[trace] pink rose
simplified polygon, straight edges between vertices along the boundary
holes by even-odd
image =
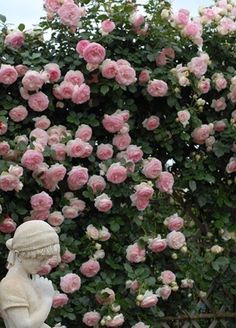
[[[124,150],[129,146],[131,142],[131,138],[129,134],[130,133],[125,133],[123,134],[118,134],[114,136],[112,141],[113,145],[117,147],[118,150]]]
[[[227,86],[227,81],[223,76],[219,76],[221,77],[216,78],[214,82],[215,82],[215,87],[218,92],[226,88]]]
[[[88,261],[83,263],[80,268],[80,272],[85,276],[88,277],[92,277],[96,275],[100,270],[100,265],[98,261],[92,259],[88,260]]]
[[[208,65],[209,59],[210,58],[206,56],[208,55],[200,55],[202,56],[192,58],[190,62],[188,63],[188,67],[190,71],[191,72],[198,78],[200,78],[206,73]]]
[[[105,48],[99,44],[94,42],[90,43],[85,47],[85,48],[83,52],[83,57],[86,62],[90,64],[97,65],[101,63],[105,59],[106,53]]]
[[[155,158],[150,158],[149,160],[145,160],[142,172],[148,179],[154,179],[158,177],[162,171],[162,165],[161,161]]]
[[[48,223],[53,226],[60,226],[64,221],[64,217],[60,211],[55,211],[51,213],[50,214],[48,217]]]
[[[49,214],[49,210],[45,209],[47,210],[34,210],[30,211],[31,220],[41,220],[45,221],[48,218]]]
[[[184,234],[180,232],[173,231],[169,233],[166,238],[167,238],[167,243],[169,247],[176,250],[181,248],[185,243],[185,238]]]
[[[80,125],[75,133],[75,138],[79,138],[84,141],[89,141],[91,139],[92,135],[92,128],[89,126],[85,124],[81,124],[83,125]]]
[[[123,314],[116,314],[112,319],[108,320],[106,320],[106,326],[109,327],[117,327],[122,326],[124,322],[124,318]]]
[[[37,274],[40,275],[48,275],[51,271],[52,269],[50,265],[48,264],[43,265],[38,271]]]
[[[51,124],[51,121],[46,117],[48,116],[43,115],[42,116],[34,118],[33,119],[34,123],[35,121],[35,128],[39,128],[45,130],[49,128]]]
[[[112,32],[115,28],[115,26],[116,26],[114,22],[108,19],[106,20],[105,20],[101,23],[101,27],[100,31],[103,36],[108,34]]]
[[[79,57],[83,57],[83,54],[85,49],[90,43],[90,41],[86,40],[81,40],[77,43],[76,48],[76,52],[81,56]]]
[[[2,135],[6,133],[8,129],[8,124],[7,123],[0,120],[0,135]]]
[[[116,75],[118,70],[118,66],[116,62],[112,60],[108,59],[107,59],[105,60],[104,60],[100,68],[102,76],[108,79],[116,78],[115,77]]]
[[[71,157],[80,158],[84,158],[84,156],[86,152],[86,145],[88,144],[79,138],[76,138],[76,139],[68,141],[68,142],[66,145],[66,147],[67,155]]]
[[[149,131],[155,130],[155,129],[159,127],[160,123],[160,121],[159,117],[155,116],[150,116],[149,118],[145,119],[142,123],[143,127],[147,129]]]
[[[236,172],[236,157],[231,157],[228,164],[227,164],[226,168],[226,172],[230,174],[234,172]]]
[[[145,210],[147,206],[148,206],[150,202],[149,198],[144,198],[146,197],[142,198],[137,196],[137,193],[135,193],[131,195],[130,198],[132,202],[132,205],[136,207],[139,211],[141,211]]]
[[[67,181],[69,189],[72,190],[77,190],[83,187],[87,182],[89,177],[88,174],[88,169],[81,166],[74,166],[70,172],[68,173],[68,177]]]
[[[126,65],[120,65],[118,68],[117,75],[116,73],[115,79],[117,83],[121,85],[128,86],[136,82],[137,78],[136,77],[136,73],[134,69],[130,66]]]
[[[7,141],[3,141],[1,142],[0,143],[0,156],[7,154],[10,149],[10,146]]]
[[[16,223],[11,219],[13,218],[7,217],[0,223],[0,230],[2,233],[6,233],[8,234],[14,232],[16,229]]]
[[[176,212],[175,214],[168,217],[164,220],[164,224],[167,226],[170,231],[174,231],[173,230],[177,231],[181,229],[182,229],[182,228],[184,224],[184,220],[181,217],[180,218]]]
[[[41,73],[32,70],[28,70],[25,74],[22,80],[22,83],[25,90],[30,91],[36,91],[42,87],[45,81],[44,80]]]
[[[111,235],[111,234],[107,228],[103,226],[102,225],[102,229],[99,230],[99,240],[102,241],[106,241],[110,239]]]
[[[227,105],[225,101],[225,98],[223,97],[221,97],[217,99],[213,99],[211,105],[212,109],[213,107],[215,111],[218,112],[224,110],[226,110],[224,109],[228,106]]]
[[[78,24],[81,17],[81,12],[80,7],[78,7],[75,3],[67,1],[57,10],[57,14],[59,15],[62,25],[63,24],[67,26],[73,27],[77,27]]]
[[[168,86],[167,83],[161,80],[155,80],[157,79],[150,81],[147,88],[147,92],[152,96],[155,97],[162,97],[166,95],[168,90]]]
[[[140,183],[141,184],[135,186],[134,188],[136,191],[137,196],[141,198],[146,198],[150,199],[153,195],[154,193],[154,189],[147,183],[144,182]]]
[[[20,105],[20,106],[15,107],[10,110],[9,113],[10,118],[15,122],[20,122],[22,121],[27,117],[28,113],[27,109],[23,106]]]
[[[84,83],[79,86],[77,84],[74,88],[72,96],[72,102],[76,104],[82,104],[86,102],[90,99],[90,87]]]
[[[207,79],[202,77],[198,83],[198,88],[200,92],[200,93],[204,94],[208,93],[208,92],[210,89],[211,88],[210,79]]]
[[[107,194],[103,193],[95,198],[95,201],[94,206],[99,210],[97,211],[103,212],[107,212],[111,209],[113,204],[111,199],[110,198]]]
[[[37,169],[37,167],[43,163],[44,158],[41,152],[35,150],[29,149],[22,155],[21,161],[22,165],[28,169],[33,171]]]
[[[95,311],[89,311],[91,312],[86,312],[83,317],[83,323],[88,326],[93,327],[97,325],[98,325],[99,321],[100,321],[101,317],[99,313]]]
[[[77,198],[71,198],[70,201],[70,206],[74,207],[80,212],[84,211],[86,207],[86,203],[84,201]]]
[[[151,327],[146,325],[142,322],[139,322],[137,323],[133,326],[130,328],[147,328]]]
[[[184,9],[180,9],[179,11],[172,16],[172,18],[177,25],[184,26],[186,25],[189,19],[190,12],[188,10]]]
[[[226,127],[226,122],[223,120],[218,121],[214,122],[214,130],[217,132],[222,132]]]
[[[132,244],[134,245],[129,245],[126,250],[126,257],[129,262],[133,263],[137,263],[144,262],[146,258],[145,256],[146,254],[145,249],[143,249],[136,243]]]
[[[164,270],[166,271],[161,272],[161,274],[160,278],[163,284],[167,285],[172,283],[176,281],[176,277],[174,273],[173,272],[169,270]]]
[[[190,114],[188,110],[182,110],[177,112],[177,118],[178,116],[177,120],[185,127],[188,123],[189,125]]]
[[[162,192],[166,192],[167,193],[172,194],[173,190],[174,179],[172,174],[170,172],[164,171],[165,172],[161,172],[156,183],[157,188]]]
[[[200,144],[204,144],[206,139],[208,138],[211,132],[211,129],[209,125],[204,124],[199,127],[194,129],[191,135],[195,143]]]
[[[68,219],[73,219],[77,217],[78,217],[79,213],[78,209],[76,208],[78,207],[70,206],[64,206],[62,209],[62,213],[65,218]]]
[[[19,31],[11,31],[6,37],[4,41],[4,44],[9,47],[16,48],[16,49],[21,48],[24,43],[25,40],[23,32]]]
[[[139,75],[138,79],[141,84],[148,82],[150,79],[150,71],[146,69],[145,69],[141,71]]]
[[[115,301],[115,294],[113,290],[109,288],[105,288],[100,291],[95,295],[96,299],[96,301],[100,304],[104,305],[111,304]]]
[[[6,65],[2,64],[0,68],[0,83],[2,83],[6,85],[10,85],[14,83],[17,79],[18,78],[18,74],[16,70],[13,66],[9,65]]]
[[[34,210],[49,210],[53,204],[53,200],[47,193],[43,191],[43,192],[36,194],[32,196],[30,201],[31,205]]]
[[[192,21],[189,21],[185,26],[182,31],[182,34],[185,36],[192,38],[200,37],[200,36],[202,32],[202,25],[200,23]]]
[[[154,239],[151,239],[148,246],[151,251],[155,253],[159,253],[165,250],[167,246],[167,242],[166,239],[161,239],[161,237],[158,237]]]
[[[61,82],[60,86],[54,89],[57,93],[57,94],[56,98],[61,99],[71,99],[74,89],[74,84],[71,84],[73,83],[66,81],[62,81],[64,82]]]
[[[99,146],[98,144],[96,155],[99,159],[103,161],[104,160],[110,159],[113,155],[113,146],[110,144],[100,144]]]
[[[77,255],[73,253],[68,250],[67,249],[61,257],[61,261],[65,263],[69,263],[75,260],[76,256]]]
[[[44,3],[46,10],[52,13],[57,12],[58,10],[61,6],[61,0],[45,0],[45,3]]]
[[[58,308],[62,307],[68,303],[69,299],[67,295],[63,293],[59,293],[57,294],[53,297],[53,301],[52,306],[54,308]]]
[[[91,224],[89,225],[88,225],[86,230],[86,234],[88,237],[89,238],[90,238],[94,240],[98,240],[99,238],[99,230]]]
[[[142,159],[143,155],[143,150],[142,152],[141,147],[134,145],[129,145],[127,149],[126,148],[126,153],[128,160],[132,160],[135,163],[139,162]]]
[[[115,184],[119,184],[125,181],[127,177],[127,169],[118,162],[119,163],[113,163],[108,169],[106,173],[106,177],[108,181],[113,183]]]
[[[82,72],[78,70],[74,71],[75,70],[70,70],[65,74],[64,81],[66,82],[74,84],[72,85],[77,85],[79,86],[83,84],[84,82],[84,76]]]
[[[18,76],[22,77],[22,75],[23,77],[28,70],[28,67],[26,65],[18,64],[20,65],[16,65],[15,68],[18,74]]]
[[[152,293],[148,291],[146,292],[145,292],[143,300],[139,304],[141,308],[148,308],[152,307],[156,305],[158,301],[157,295]]]
[[[38,92],[34,94],[30,96],[29,95],[28,103],[29,107],[35,111],[37,112],[41,112],[47,109],[49,104],[49,100],[47,96],[42,92]]]
[[[55,63],[50,63],[44,66],[44,70],[49,74],[49,81],[52,83],[57,82],[60,78],[61,77],[61,73],[59,65]]]
[[[100,192],[104,190],[106,186],[106,184],[105,180],[102,176],[96,175],[92,175],[89,179],[87,185],[92,189],[93,193]]]
[[[158,296],[160,296],[163,300],[167,300],[171,294],[171,292],[172,290],[170,286],[166,285],[162,287],[157,289]]]
[[[66,156],[66,146],[64,144],[59,143],[51,145],[52,154],[52,158],[55,160],[60,161],[64,161]]]
[[[80,277],[77,274],[69,273],[64,276],[60,278],[60,286],[61,290],[65,293],[74,293],[74,292],[79,290],[81,286],[81,281]]]
[[[123,119],[122,115],[113,113],[115,114],[109,115],[105,114],[103,119],[102,122],[103,126],[108,132],[112,133],[119,132],[121,128],[122,128],[124,123],[124,119]]]

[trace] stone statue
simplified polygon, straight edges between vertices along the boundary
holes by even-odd
[[[7,260],[9,269],[7,274],[0,283],[0,309],[6,328],[51,328],[44,323],[47,318],[51,308],[54,294],[54,289],[51,281],[46,278],[41,277],[36,274],[42,266],[46,264],[48,260],[55,255],[60,262],[60,248],[58,235],[50,225],[43,221],[34,221],[36,220],[23,223],[17,228],[12,239],[7,240],[6,244],[10,252]]]

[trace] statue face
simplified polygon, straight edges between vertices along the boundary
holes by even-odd
[[[25,271],[29,274],[35,274],[48,262],[51,257],[45,256],[43,257],[38,257],[33,259],[29,258],[23,258],[23,257],[19,260],[21,260],[21,265]]]

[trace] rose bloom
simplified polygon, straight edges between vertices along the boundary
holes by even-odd
[[[106,241],[110,239],[111,235],[111,234],[107,228],[103,226],[102,225],[102,229],[99,230],[99,240],[102,241]]]
[[[174,231],[173,230],[177,231],[181,229],[182,229],[182,228],[184,224],[184,220],[181,217],[180,218],[176,212],[175,214],[168,217],[164,220],[164,225],[166,225],[170,231]]]
[[[61,77],[61,73],[59,65],[55,63],[50,63],[44,66],[44,70],[49,74],[49,81],[52,83],[57,82],[60,78]]]
[[[8,129],[8,127],[7,123],[4,122],[0,120],[0,135],[2,135],[6,133]]]
[[[107,35],[112,32],[115,28],[115,26],[116,26],[114,22],[108,19],[103,21],[102,20],[100,31],[103,36],[106,35]]]
[[[118,70],[118,66],[116,62],[112,60],[108,59],[105,59],[100,67],[101,72],[102,76],[108,79],[116,78],[115,77],[116,75]]]
[[[45,221],[48,218],[49,214],[49,210],[33,210],[29,212],[31,213],[30,214],[31,220],[41,220]]]
[[[48,264],[46,264],[41,267],[40,268],[37,272],[38,275],[48,275],[51,271],[52,269],[50,265]]]
[[[83,125],[80,125],[75,133],[75,138],[79,138],[84,141],[89,141],[91,139],[92,135],[92,128],[89,126],[85,124],[81,124]]]
[[[47,109],[49,104],[49,100],[47,95],[46,95],[42,92],[38,92],[34,94],[30,96],[29,95],[28,103],[29,107],[35,111],[37,112],[41,112]]]
[[[71,206],[64,206],[62,209],[63,216],[67,219],[73,219],[77,217],[78,217],[79,214],[78,211],[77,207]]]
[[[73,253],[68,250],[67,249],[61,257],[61,261],[65,263],[69,263],[75,260],[76,256],[77,255]]]
[[[105,288],[98,292],[95,296],[97,302],[102,305],[112,304],[115,300],[115,294],[113,290],[109,288]]]
[[[73,191],[73,190],[77,190],[83,187],[87,182],[89,177],[88,174],[88,169],[81,166],[74,166],[70,172],[68,173],[68,177],[67,181],[69,189]]]
[[[90,43],[90,41],[86,40],[81,40],[77,43],[76,48],[76,52],[81,56],[79,57],[83,57],[83,53],[85,49]]]
[[[209,137],[211,130],[210,126],[205,124],[204,124],[199,127],[194,129],[191,135],[195,143],[200,144],[204,144],[206,139]]]
[[[188,123],[189,125],[190,114],[188,110],[180,110],[182,111],[178,111],[177,113],[178,121],[185,127]]]
[[[83,323],[88,326],[90,327],[94,327],[94,326],[98,325],[99,321],[100,321],[101,317],[99,313],[95,311],[89,311],[91,312],[86,312],[83,316]]]
[[[68,303],[69,299],[67,295],[63,293],[59,293],[57,294],[53,297],[53,301],[52,306],[54,308],[58,308],[62,307]]]
[[[105,114],[103,119],[102,122],[103,126],[108,132],[112,133],[119,132],[121,128],[122,128],[124,123],[124,119],[123,119],[122,115],[113,113],[115,114],[109,115]]]
[[[176,277],[174,273],[173,272],[169,270],[164,270],[166,271],[161,272],[161,274],[160,278],[163,284],[168,285],[176,281]]]
[[[218,112],[224,110],[226,110],[224,109],[228,106],[227,105],[225,101],[225,99],[226,98],[222,97],[218,99],[213,99],[211,105],[212,109],[213,107],[215,111]]]
[[[146,325],[142,322],[139,322],[137,323],[133,326],[130,328],[148,328],[151,326]]]
[[[124,150],[129,146],[131,142],[131,138],[129,134],[130,133],[125,133],[123,134],[118,134],[114,136],[112,141],[113,145],[117,147],[118,150]]]
[[[75,70],[69,70],[65,75],[64,80],[65,82],[69,82],[73,84],[73,85],[77,85],[79,86],[83,84],[84,82],[84,76],[82,72],[78,70],[74,71]]]
[[[226,172],[230,174],[234,172],[236,172],[236,157],[231,157],[228,164],[227,164],[226,168]]]
[[[124,65],[120,65],[118,68],[117,75],[116,73],[115,79],[117,83],[121,85],[128,86],[136,82],[137,78],[136,77],[136,73],[134,69],[130,66]]]
[[[170,286],[166,285],[160,288],[158,288],[158,290],[156,292],[158,295],[159,296],[164,300],[167,300],[171,294],[172,289],[171,288]]]
[[[143,154],[143,150],[142,152],[141,147],[134,145],[129,145],[127,149],[126,148],[126,153],[128,160],[132,160],[135,163],[139,162],[142,158]]]
[[[99,238],[99,230],[91,224],[87,226],[86,230],[86,234],[88,238],[90,238],[94,240],[98,240]]]
[[[10,146],[8,142],[7,141],[4,141],[0,142],[0,156],[7,154],[10,149]]]
[[[104,61],[106,55],[106,51],[104,47],[97,43],[93,42],[91,43],[89,43],[85,48],[83,52],[83,57],[86,62],[90,64],[97,65]]]
[[[110,144],[99,144],[97,148],[96,155],[99,159],[103,161],[104,160],[106,160],[112,158],[113,154],[113,146]]]
[[[146,69],[145,69],[141,71],[139,75],[138,79],[141,84],[148,82],[150,79],[150,71]]]
[[[23,155],[21,159],[21,161],[22,165],[28,169],[33,171],[37,169],[37,167],[43,163],[44,158],[42,153],[38,151],[30,149],[28,149]]]
[[[11,233],[15,231],[16,230],[16,226],[17,226],[15,222],[10,217],[6,217],[0,224],[0,231],[3,233]]]
[[[89,179],[87,185],[92,189],[93,193],[100,192],[104,190],[106,186],[106,184],[105,180],[102,176],[96,175],[92,175]]]
[[[36,194],[32,196],[30,201],[31,205],[34,210],[49,210],[53,204],[53,199],[47,193],[43,191],[43,192]]]
[[[0,68],[0,83],[2,83],[6,85],[10,85],[14,83],[17,79],[18,78],[18,74],[16,70],[13,66],[9,65],[6,65],[2,64]]]
[[[98,261],[92,259],[88,260],[88,261],[83,263],[80,268],[80,272],[85,276],[88,277],[92,277],[96,275],[100,270],[100,265]]]
[[[82,104],[89,100],[90,98],[90,87],[87,85],[83,83],[83,84],[79,86],[77,84],[74,88],[72,96],[72,102],[76,104]]]
[[[138,305],[142,308],[148,308],[152,307],[156,305],[158,301],[157,295],[152,293],[152,291],[148,291],[148,289],[143,296],[144,296],[143,300],[139,302],[141,303]]]
[[[143,249],[136,243],[132,244],[134,245],[129,245],[126,250],[126,257],[129,262],[133,263],[137,263],[144,262],[146,258],[145,256],[146,254],[145,249]]]
[[[73,140],[69,140],[67,144],[66,145],[66,151],[68,156],[77,158],[78,157],[83,158],[86,151],[86,142],[85,142],[79,138],[77,138]]]
[[[22,105],[15,107],[10,110],[9,113],[10,118],[15,122],[20,122],[22,121],[27,117],[28,113],[27,109],[23,106]]]
[[[158,180],[156,182],[156,186],[161,192],[165,192],[171,194],[173,192],[173,188],[174,180],[173,176],[170,172],[164,171],[165,172],[161,172],[159,178],[158,176]]]
[[[42,88],[43,85],[45,81],[44,80],[41,73],[32,70],[28,70],[24,76],[22,80],[22,83],[25,90],[30,91],[35,91],[41,88]]]
[[[217,132],[222,132],[226,127],[226,122],[223,120],[218,121],[214,122],[214,130]]]
[[[190,12],[188,10],[184,9],[180,9],[178,12],[172,15],[172,18],[176,24],[182,26],[186,25],[189,19]]]
[[[210,91],[211,86],[210,81],[211,83],[211,80],[207,78],[202,77],[198,83],[198,88],[200,92],[200,93],[204,94],[208,93],[209,89]]]
[[[72,97],[72,96],[74,89],[74,84],[71,84],[73,83],[67,81],[63,81],[57,89],[59,96],[59,98],[57,97],[59,99],[71,99]]]
[[[66,146],[64,144],[59,143],[51,145],[51,149],[53,153],[52,154],[52,158],[55,160],[60,161],[64,161],[66,156]]]
[[[155,253],[159,253],[165,250],[167,246],[167,242],[166,239],[161,239],[161,237],[156,237],[158,238],[153,239],[152,238],[149,242],[148,248],[152,250],[151,251]]]
[[[50,214],[48,217],[48,223],[53,226],[60,226],[64,221],[64,217],[60,211],[55,211],[51,213]]]
[[[59,8],[60,8],[62,4],[61,0],[45,0],[45,3],[44,4],[47,11],[52,13],[57,12]]]
[[[184,234],[178,231],[173,231],[169,233],[166,238],[167,238],[167,243],[169,247],[176,250],[181,248],[185,243],[185,238]]]
[[[123,314],[116,314],[112,319],[108,320],[106,318],[106,326],[109,327],[117,327],[122,326],[124,322],[124,318]]]
[[[167,83],[161,80],[156,80],[156,79],[154,80],[149,82],[147,89],[147,91],[151,96],[156,97],[162,97],[166,95],[168,90],[168,86]]]
[[[20,65],[16,65],[15,68],[18,74],[18,76],[22,77],[22,75],[23,77],[28,70],[28,67],[26,65],[18,64]]]
[[[80,277],[77,274],[69,273],[64,276],[60,278],[60,286],[61,290],[65,293],[74,293],[74,292],[79,290],[81,286],[81,281]]]
[[[154,190],[148,183],[144,182],[143,182],[139,184],[134,187],[134,188],[136,191],[137,196],[141,198],[146,198],[150,199],[153,195],[154,194]]]
[[[70,206],[77,208],[77,210],[81,212],[85,210],[86,207],[86,203],[84,201],[77,198],[72,198],[68,201],[70,201]]]
[[[6,37],[4,41],[4,44],[7,46],[18,49],[19,47],[20,49],[23,45],[25,40],[24,39],[24,33],[20,31],[11,31]]]
[[[49,128],[51,124],[51,121],[46,117],[48,116],[43,115],[42,116],[34,118],[33,119],[34,123],[35,121],[35,128],[39,128],[45,130]]]
[[[162,165],[161,161],[155,158],[151,158],[149,159],[144,161],[143,170],[142,168],[142,173],[149,179],[154,179],[158,177],[162,171]]]
[[[99,196],[96,197],[95,200],[94,206],[99,210],[97,211],[103,212],[107,212],[111,209],[113,205],[112,201],[108,195],[104,193]]]
[[[160,121],[159,117],[155,116],[150,116],[150,117],[146,119],[142,122],[142,126],[148,130],[149,131],[155,130],[155,129],[159,127],[160,123]]]
[[[192,72],[196,77],[200,78],[205,74],[207,70],[207,65],[209,60],[209,56],[208,58],[203,55],[200,55],[202,56],[192,58],[190,62],[188,63],[188,67],[191,73]]]
[[[127,177],[127,169],[119,163],[113,163],[108,169],[106,173],[106,177],[108,181],[113,183],[115,184],[119,184],[125,181]]]
[[[130,198],[133,206],[137,206],[135,207],[140,211],[141,211],[145,210],[147,206],[148,206],[150,201],[149,202],[149,198],[145,197],[139,197],[138,198],[137,193],[135,193],[131,195]]]
[[[57,13],[59,16],[62,24],[67,25],[65,26],[77,27],[78,24],[81,17],[81,12],[80,7],[78,7],[75,3],[67,1],[57,10]]]

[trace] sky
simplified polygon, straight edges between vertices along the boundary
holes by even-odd
[[[40,16],[44,16],[45,14],[43,7],[43,0],[0,0],[0,14],[7,16],[7,22],[17,26],[21,23],[25,24],[27,28],[31,28],[33,24],[38,24]],[[174,10],[181,9],[179,8],[184,8],[189,10],[193,16],[197,15],[198,8],[201,6],[207,6],[212,5],[214,1],[212,0],[172,0],[172,5]]]

